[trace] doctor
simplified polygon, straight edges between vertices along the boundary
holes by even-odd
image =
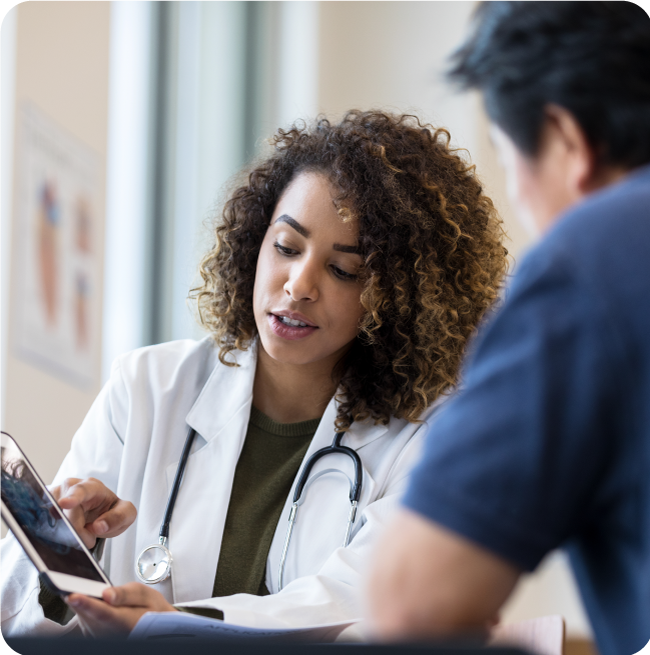
[[[40,588],[35,570],[11,536],[2,544],[2,634],[60,634],[74,629],[79,622],[86,633],[129,632],[145,612],[184,610],[254,627],[297,627],[361,619],[359,581],[372,547],[395,508],[437,402],[453,387],[465,343],[496,296],[506,264],[499,219],[472,171],[448,146],[448,133],[419,125],[417,119],[373,112],[350,112],[339,125],[320,120],[316,125],[277,133],[273,155],[254,169],[226,203],[215,244],[201,264],[202,286],[194,291],[202,322],[212,335],[201,341],[179,341],[140,349],[117,359],[107,384],[89,411],[55,480],[53,490],[89,547],[93,547],[116,587],[105,592],[104,601],[71,594],[67,605]],[[165,545],[173,556],[170,576],[154,585],[136,583],[136,564],[143,549],[156,543],[185,445],[189,450]],[[340,445],[356,453],[338,450],[314,461],[299,501],[290,541],[287,535],[295,488],[310,456],[331,444],[339,432]],[[359,481],[358,505],[351,512],[351,488]]]

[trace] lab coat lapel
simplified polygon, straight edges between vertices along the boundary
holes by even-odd
[[[248,352],[237,352],[238,368],[217,365],[187,417],[187,422],[200,436],[189,458],[170,527],[170,549],[174,557],[172,579],[173,596],[176,603],[211,597],[226,517],[237,463],[244,441],[250,416],[256,361],[256,351],[254,347]],[[168,489],[171,489],[178,462],[168,467],[166,472]]]

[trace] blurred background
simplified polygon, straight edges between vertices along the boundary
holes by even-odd
[[[217,216],[231,177],[264,149],[275,129],[322,114],[335,121],[347,110],[376,108],[413,113],[434,125],[449,128],[454,145],[467,150],[505,222],[514,266],[531,242],[508,208],[504,180],[488,137],[486,118],[477,95],[455,93],[443,80],[448,55],[463,40],[474,2],[28,2],[13,8],[3,19],[1,31],[1,236],[2,428],[17,438],[47,482],[51,481],[89,407],[109,373],[112,360],[123,351],[172,339],[202,338],[187,299],[201,255],[212,243],[208,224]],[[536,573],[523,579],[503,615],[509,621],[559,612],[566,617],[573,650],[589,649],[590,631],[563,554],[551,554]]]

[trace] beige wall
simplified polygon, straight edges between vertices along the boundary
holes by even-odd
[[[106,152],[108,101],[109,2],[30,2],[21,4],[13,10],[17,12],[16,39],[15,104],[17,111],[27,100],[98,154],[103,166],[98,177],[103,181]],[[69,447],[71,439],[100,388],[99,374],[90,389],[82,391],[18,359],[13,352],[12,323],[8,320],[9,334],[6,358],[3,418],[2,427],[18,439],[47,483],[52,479]],[[97,229],[103,234],[104,222],[104,188],[103,183],[98,195]],[[14,295],[9,298],[8,315],[13,316],[20,299]],[[15,223],[18,214],[14,203],[11,220]],[[17,231],[12,224],[13,245]],[[100,362],[99,345],[95,357]],[[15,262],[11,262],[12,273],[16,270]],[[20,143],[15,138],[14,149]],[[17,160],[14,152],[15,171]]]
[[[503,218],[509,239],[508,248],[516,259],[528,247],[530,239],[518,222],[509,207],[505,190],[505,181],[488,135],[487,121],[479,99],[475,94],[453,93],[443,77],[448,56],[462,40],[474,6],[474,2],[341,2],[320,2],[318,110],[336,118],[350,108],[368,109],[373,108],[412,112],[434,125],[449,128],[455,145],[468,149],[489,194],[493,199]]]

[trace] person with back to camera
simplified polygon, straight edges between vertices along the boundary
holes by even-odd
[[[516,205],[546,235],[520,266],[504,304],[480,334],[465,367],[463,392],[439,414],[398,514],[377,552],[368,597],[378,634],[387,639],[425,638],[480,628],[496,614],[523,570],[533,570],[549,550],[566,547],[602,655],[632,655],[650,641],[650,18],[640,7],[628,2],[488,2],[479,8],[474,34],[456,56],[452,77],[482,91]]]
[[[423,125],[414,117],[354,111],[336,125],[322,119],[310,127],[296,126],[275,136],[273,154],[256,165],[226,203],[214,246],[201,263],[202,285],[194,291],[200,317],[211,336],[201,341],[179,341],[140,349],[116,359],[109,379],[73,440],[72,447],[53,483],[56,495],[89,547],[106,537],[102,564],[116,587],[104,592],[104,602],[74,594],[68,600],[86,633],[129,632],[145,612],[181,609],[253,627],[300,627],[362,618],[359,579],[370,549],[394,509],[432,412],[456,383],[459,361],[468,339],[497,296],[506,265],[500,220],[470,166],[449,147],[449,133]],[[2,627],[4,635],[62,633],[75,627],[62,601],[39,588],[36,572],[11,536],[3,542]],[[173,555],[172,576],[150,587],[136,581],[135,566],[142,549],[156,542],[188,428],[196,432],[172,516],[167,546]],[[333,442],[339,432],[340,445],[357,454],[332,453],[314,463],[284,557],[294,490],[308,457]],[[360,458],[362,483],[356,516],[351,523],[350,480],[355,480],[355,457]]]

